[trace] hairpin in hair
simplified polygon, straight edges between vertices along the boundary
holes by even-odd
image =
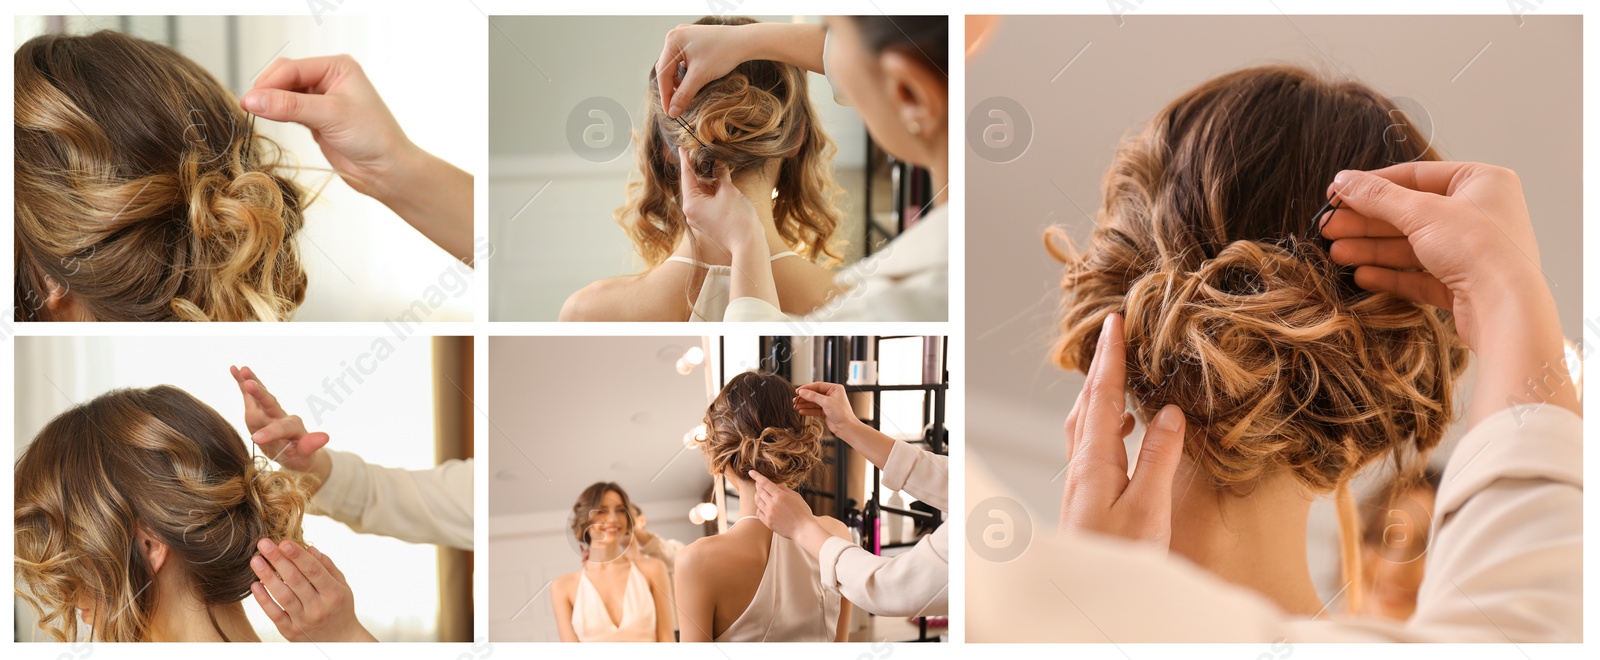
[[[1341,208],[1337,198],[1331,197],[1313,216],[1305,237],[1307,241],[1319,241],[1324,239],[1322,233],[1323,219],[1325,215],[1331,219],[1332,214]]]
[[[709,148],[709,146],[707,145],[696,136],[692,128],[680,117],[672,117],[696,142],[700,144],[702,148]]]
[[[241,151],[240,155],[241,161],[249,161],[248,154],[253,153],[253,144],[255,115],[247,111],[247,121],[245,122],[246,130],[244,140],[241,146]]]

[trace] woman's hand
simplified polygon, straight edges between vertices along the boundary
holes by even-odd
[[[769,60],[781,62],[819,73],[823,71],[823,49],[826,32],[822,24],[772,23],[758,23],[736,26],[702,25],[680,25],[669,31],[655,67],[663,109],[670,118],[679,116],[703,86],[726,75],[743,62],[754,60]],[[678,79],[679,63],[685,66],[684,78]]]
[[[309,473],[316,477],[316,484],[320,486],[331,473],[331,459],[321,450],[330,439],[329,435],[322,432],[308,433],[299,417],[286,412],[275,397],[264,386],[249,367],[230,367],[230,372],[235,379],[244,398],[246,425],[251,434],[251,440],[260,447],[263,453],[284,468],[293,471]]]
[[[354,613],[353,595],[344,576],[331,559],[315,548],[303,547],[290,540],[277,545],[267,538],[257,542],[261,555],[252,559],[251,568],[259,580],[250,586],[256,601],[285,638],[292,642],[377,642],[376,638],[360,624]]]
[[[750,247],[765,246],[765,234],[754,205],[732,182],[726,166],[717,165],[712,189],[701,185],[686,149],[679,146],[679,173],[682,207],[688,225],[731,253]]]
[[[415,148],[355,59],[347,54],[299,59],[280,58],[269,64],[240,102],[244,109],[266,119],[299,123],[307,127],[334,169],[356,190],[373,197],[378,189],[378,182]]]
[[[793,401],[797,412],[806,416],[823,417],[830,431],[836,436],[843,437],[846,430],[863,423],[857,417],[848,399],[846,388],[840,384],[824,382],[814,382],[796,387],[796,396]]]
[[[1476,384],[1468,419],[1473,422],[1513,405],[1553,403],[1582,414],[1565,364],[1558,312],[1541,268],[1538,247],[1518,176],[1512,170],[1478,163],[1412,162],[1368,172],[1341,171],[1327,191],[1347,204],[1328,218],[1321,233],[1333,241],[1329,254],[1337,263],[1356,266],[1355,282],[1365,289],[1390,292],[1412,301],[1451,310],[1459,336],[1478,356]]]
[[[1060,521],[1060,531],[1088,531],[1152,543],[1165,550],[1170,540],[1172,508],[1171,493],[1184,442],[1185,416],[1176,406],[1169,405],[1160,410],[1143,437],[1136,469],[1130,479],[1124,439],[1134,428],[1134,418],[1125,412],[1126,371],[1123,320],[1119,314],[1110,314],[1105,321],[1084,386],[1065,423],[1068,465]]]
[[[752,470],[747,473],[756,485],[755,503],[758,519],[777,535],[793,540],[808,550],[812,556],[818,556],[823,543],[829,535],[812,513],[810,508],[799,494],[790,488],[772,482],[757,471]]]
[[[299,123],[307,127],[335,171],[356,191],[379,200],[441,248],[470,265],[472,261],[473,176],[412,144],[357,61],[346,55],[299,59],[279,58],[270,64],[239,102],[244,109],[268,120]]]

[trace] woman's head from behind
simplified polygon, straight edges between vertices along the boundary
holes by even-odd
[[[1064,262],[1065,319],[1054,357],[1063,368],[1085,369],[1093,354],[1102,321],[1113,311],[1125,314],[1129,389],[1144,420],[1169,403],[1188,413],[1187,458],[1218,488],[1247,492],[1262,477],[1287,471],[1312,493],[1332,492],[1373,460],[1392,455],[1398,463],[1436,447],[1452,417],[1454,386],[1467,357],[1447,313],[1355,288],[1317,244],[1304,238],[1336,172],[1439,158],[1394,104],[1359,82],[1326,79],[1290,66],[1241,70],[1206,82],[1168,105],[1141,134],[1122,145],[1104,181],[1102,206],[1088,249],[1077,253],[1065,239],[1053,241],[1052,252]]]
[[[830,170],[834,146],[821,127],[810,99],[806,72],[798,67],[759,59],[739,64],[732,72],[703,86],[676,120],[663,112],[656,70],[650,70],[644,124],[635,142],[641,179],[630,182],[628,200],[616,215],[648,265],[658,265],[672,254],[687,228],[681,209],[678,147],[686,148],[693,168],[701,180],[710,180],[717,166],[726,167],[736,182],[749,175],[770,181],[774,189],[773,214],[778,233],[803,256],[818,262],[837,258],[829,244],[841,220],[832,203],[837,190]],[[756,22],[744,17],[707,17],[695,22],[700,25],[742,25]]]
[[[830,79],[861,116],[875,142],[897,158],[925,167],[947,159],[948,74],[948,16],[939,15],[911,16],[828,16],[829,43],[824,64]]]
[[[76,609],[82,609],[98,641],[138,641],[146,638],[158,607],[235,604],[248,595],[255,577],[249,565],[259,539],[303,541],[300,522],[308,494],[298,478],[253,461],[242,437],[216,411],[179,388],[162,387],[115,390],[62,413],[45,426],[26,449],[15,468],[15,533],[17,592],[40,613],[40,626],[63,642],[77,639]],[[175,595],[192,602],[164,602]]]
[[[704,420],[706,434],[700,444],[712,474],[731,477],[739,481],[749,481],[748,472],[754,470],[775,483],[791,488],[803,483],[806,477],[821,461],[821,425],[814,419],[801,415],[794,407],[795,388],[782,376],[766,372],[747,371],[731,378],[708,408]]]
[[[110,30],[83,36],[52,34],[30,39],[15,52],[16,305],[23,320],[163,321],[168,320],[286,320],[305,297],[306,278],[292,237],[301,229],[307,194],[284,173],[276,145],[253,132],[232,94],[200,66],[170,48]]]

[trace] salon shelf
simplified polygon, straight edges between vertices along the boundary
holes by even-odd
[[[936,383],[934,384],[914,384],[892,385],[845,385],[846,392],[875,392],[898,391],[944,391],[948,389],[948,383]]]

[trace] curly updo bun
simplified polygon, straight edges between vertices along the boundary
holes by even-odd
[[[151,588],[157,574],[140,548],[141,533],[168,546],[163,573],[184,575],[198,601],[208,606],[238,602],[247,596],[255,577],[249,566],[259,538],[303,542],[301,523],[309,494],[299,475],[268,468],[263,457],[252,458],[242,437],[216,411],[179,388],[162,387],[115,390],[60,414],[39,432],[15,466],[15,511],[16,591],[39,615],[39,626],[61,642],[78,639],[77,607],[81,596],[94,603],[94,641],[139,641],[146,638],[159,589]]]
[[[1188,415],[1186,454],[1217,487],[1246,491],[1268,473],[1286,469],[1313,492],[1332,492],[1375,459],[1390,456],[1406,470],[1437,445],[1453,416],[1454,387],[1468,357],[1447,312],[1357,289],[1321,247],[1303,238],[1335,173],[1343,169],[1374,169],[1402,162],[1439,158],[1398,107],[1359,82],[1323,80],[1297,67],[1266,67],[1242,70],[1208,81],[1167,106],[1141,135],[1123,144],[1104,180],[1103,205],[1087,249],[1079,253],[1058,230],[1046,239],[1052,253],[1063,262],[1064,318],[1053,356],[1064,369],[1087,370],[1106,315],[1124,313],[1129,387],[1138,413],[1147,421],[1166,404],[1176,404]]]
[[[704,420],[707,435],[699,444],[709,463],[710,472],[716,476],[731,472],[741,479],[748,479],[748,471],[754,470],[775,483],[792,488],[804,482],[806,477],[821,461],[821,423],[802,415],[794,408],[795,388],[783,377],[772,373],[751,371],[738,374],[729,381],[708,408]]]
[[[91,321],[286,321],[303,300],[308,283],[293,238],[302,227],[308,195],[279,164],[284,155],[273,141],[252,133],[233,95],[205,70],[172,49],[110,30],[83,36],[52,34],[30,39],[15,52],[16,228],[15,303],[20,320],[59,320],[65,316],[50,301],[68,296]]]
[[[667,117],[662,107],[656,70],[649,75],[643,130],[634,135],[640,178],[629,183],[627,200],[615,215],[648,266],[658,265],[671,255],[687,228],[681,209],[677,148],[686,148],[698,177],[709,180],[717,164],[727,167],[732,175],[778,163],[773,216],[781,237],[803,257],[822,264],[839,260],[830,243],[842,220],[833,201],[839,192],[830,169],[835,146],[822,129],[810,100],[807,73],[798,67],[773,61],[755,60],[739,64],[732,72],[703,86],[679,116],[683,122]],[[745,25],[757,22],[749,18],[708,16],[694,22],[698,25]]]

